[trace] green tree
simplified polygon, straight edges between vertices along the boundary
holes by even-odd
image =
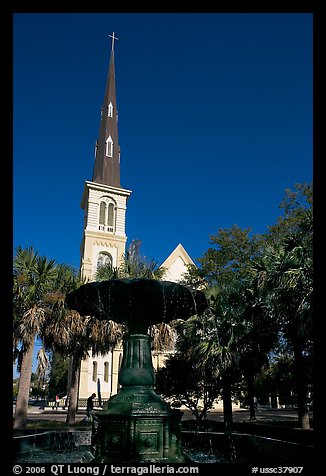
[[[206,292],[207,296],[211,303],[210,308],[211,312],[207,320],[206,325],[201,340],[195,350],[199,358],[203,365],[207,365],[214,373],[218,372],[221,380],[221,390],[223,405],[224,423],[227,431],[231,430],[232,426],[232,394],[233,386],[237,384],[241,378],[239,365],[240,361],[240,348],[239,343],[245,330],[245,323],[239,319],[238,310],[239,295],[226,284],[222,286],[213,286]]]
[[[249,404],[250,415],[250,419],[256,419],[255,390],[256,380],[264,367],[268,366],[270,352],[275,350],[278,344],[279,338],[279,334],[273,314],[263,298],[255,284],[248,280],[245,288],[242,294],[242,304],[241,317],[245,325],[245,331],[243,332],[238,344],[240,351],[240,369],[246,383],[247,400]]]
[[[305,378],[306,372],[305,366],[306,360],[305,355],[312,350],[313,274],[313,225],[312,202],[312,184],[296,184],[294,192],[287,190],[286,196],[281,205],[284,211],[284,216],[279,219],[276,225],[269,228],[269,232],[266,238],[266,244],[260,256],[254,260],[251,266],[251,271],[255,277],[257,284],[266,295],[289,350],[293,353],[295,365],[298,411],[298,419],[302,428],[309,428],[309,419],[307,405],[307,398],[308,386]]]
[[[264,242],[262,235],[251,235],[251,228],[241,229],[235,225],[231,229],[219,230],[217,235],[211,237],[211,243],[215,246],[209,249],[199,260],[201,267],[197,269],[189,268],[189,282],[206,283],[206,293],[211,303],[210,330],[203,338],[197,352],[202,356],[203,362],[209,361],[211,366],[219,368],[221,377],[224,418],[226,428],[230,430],[232,423],[232,393],[239,384],[242,374],[245,379],[250,409],[250,417],[255,419],[254,392],[254,381],[267,359],[268,354],[277,341],[277,334],[272,315],[249,271],[252,260],[259,255],[261,247]]]
[[[186,282],[197,279],[198,285],[208,288],[211,286],[223,286],[231,288],[236,283],[240,283],[247,278],[247,266],[253,258],[259,252],[262,238],[262,235],[252,235],[250,227],[242,229],[236,225],[230,228],[224,229],[219,229],[217,235],[211,235],[210,240],[211,247],[204,253],[203,257],[198,259],[200,267],[189,267],[189,274],[185,276]]]
[[[170,399],[173,405],[185,405],[194,415],[198,426],[205,417],[207,412],[212,406],[219,393],[220,387],[220,382],[219,375],[216,369],[212,369],[208,362],[204,365],[196,350],[202,336],[204,323],[203,319],[197,316],[194,316],[186,321],[178,321],[174,323],[178,336],[177,341],[176,352],[167,359],[165,366],[158,370],[156,377],[156,388],[157,392]]]
[[[49,353],[51,354],[50,361],[50,366],[48,388],[48,393],[49,399],[54,399],[56,394],[63,394],[67,395],[69,390],[68,389],[68,376],[69,358],[63,356],[54,350]]]

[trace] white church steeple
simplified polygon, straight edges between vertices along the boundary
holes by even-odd
[[[114,40],[118,38],[112,34],[112,44],[109,67],[100,122],[100,127],[98,139],[96,143],[94,168],[92,181],[86,181],[81,204],[81,208],[85,210],[84,219],[84,229],[81,247],[81,274],[90,279],[94,279],[98,266],[109,262],[115,267],[119,266],[124,253],[127,238],[125,229],[126,207],[131,191],[120,187],[120,147],[118,141],[118,118],[116,94],[114,55]]]

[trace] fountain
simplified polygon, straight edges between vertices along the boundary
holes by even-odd
[[[169,404],[154,392],[155,377],[151,357],[151,339],[147,332],[150,325],[169,322],[175,319],[186,319],[195,314],[201,314],[208,306],[205,295],[201,292],[173,282],[148,279],[114,279],[109,281],[95,282],[85,284],[67,296],[66,301],[69,308],[76,310],[81,314],[114,321],[123,324],[127,330],[123,343],[123,357],[118,379],[121,386],[120,392],[110,398],[105,409],[96,413],[95,418],[97,425],[95,437],[95,461],[120,463],[125,462],[133,463],[156,462],[181,463],[187,461],[181,450],[180,436],[182,411],[171,409]]]

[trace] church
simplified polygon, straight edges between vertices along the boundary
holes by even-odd
[[[99,134],[95,147],[94,166],[92,180],[85,182],[81,203],[81,207],[84,211],[84,230],[80,249],[81,253],[81,274],[90,280],[94,280],[97,269],[101,265],[109,263],[114,267],[119,267],[126,250],[126,216],[127,204],[133,191],[121,187],[120,178],[120,148],[118,138],[118,119],[114,56],[114,42],[116,38],[113,32],[109,67],[103,103],[101,113]],[[83,400],[93,393],[107,399],[118,391],[118,374],[122,357],[122,345],[115,348],[104,356],[99,355],[92,357],[91,350],[81,364],[79,382],[78,399]],[[194,263],[182,245],[178,245],[160,266],[165,269],[163,280],[178,282],[187,269],[187,265]],[[153,366],[155,370],[163,365],[167,356],[167,352],[153,352]]]

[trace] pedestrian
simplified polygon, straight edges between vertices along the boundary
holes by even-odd
[[[58,393],[55,398],[56,404],[56,409],[57,411],[59,404],[59,399],[60,401]]]
[[[92,395],[88,397],[87,401],[86,412],[87,418],[89,418],[93,415],[94,407],[94,403],[93,401],[96,396],[95,392],[94,394],[93,392]]]

